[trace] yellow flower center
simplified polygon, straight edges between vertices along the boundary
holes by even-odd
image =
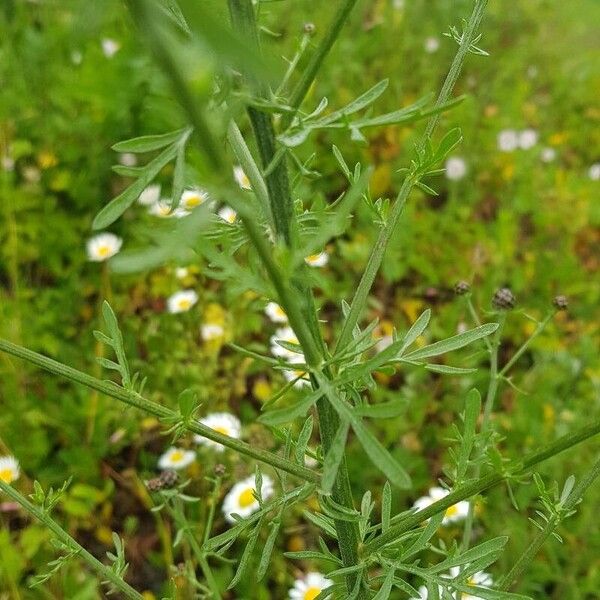
[[[283,309],[279,306],[277,306],[277,308],[275,310],[275,314],[280,317],[286,317],[286,314]]]
[[[190,308],[191,306],[191,301],[187,299],[183,299],[179,301],[178,305],[181,310],[186,310]]]
[[[224,435],[229,435],[228,429],[226,427],[222,426],[215,426],[217,427],[213,427],[213,430]]]
[[[98,256],[103,257],[105,257],[109,255],[111,251],[110,247],[106,245],[102,245],[104,246],[99,246],[97,250]]]
[[[307,257],[306,256],[306,261],[310,263],[316,262],[319,259],[320,255],[318,254],[314,254]]]
[[[173,463],[177,463],[182,461],[184,457],[184,454],[182,450],[177,450],[172,453],[170,458]]]
[[[192,208],[198,206],[203,202],[203,198],[198,195],[194,195],[187,198],[186,198],[185,202],[185,206],[188,208]]]
[[[236,218],[236,214],[232,212],[227,214],[226,219],[229,223],[234,223]]]
[[[448,508],[445,513],[445,516],[451,518],[457,515],[458,513],[458,509],[457,505],[453,505]]]
[[[0,480],[7,484],[12,482],[14,478],[14,475],[12,469],[6,468],[7,469],[0,470]]]
[[[304,596],[304,600],[313,600],[319,595],[322,590],[320,588],[316,587],[311,587],[305,592]]]
[[[256,501],[254,494],[254,488],[249,487],[240,494],[239,499],[239,504],[241,508],[246,508],[254,504]]]

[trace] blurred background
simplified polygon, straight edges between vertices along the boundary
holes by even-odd
[[[527,315],[542,319],[556,294],[567,294],[570,302],[518,362],[511,386],[502,387],[494,420],[507,456],[516,457],[600,416],[599,308],[600,302],[600,118],[599,3],[595,0],[574,2],[498,0],[490,3],[480,44],[491,56],[470,56],[456,90],[468,98],[442,118],[442,130],[460,125],[465,140],[436,182],[437,198],[413,192],[376,283],[368,317],[380,319],[379,336],[405,330],[425,308],[432,308],[431,339],[452,335],[470,322],[464,302],[451,291],[457,279],[471,282],[474,300],[485,320],[494,290],[509,285],[518,301],[508,320],[500,356],[505,360],[535,329]],[[100,325],[99,302],[108,297],[122,324],[132,368],[148,376],[148,395],[169,406],[186,386],[198,391],[210,410],[229,410],[242,419],[245,440],[270,448],[271,436],[255,421],[263,402],[284,383],[282,378],[227,348],[226,341],[267,345],[275,327],[264,316],[265,299],[210,278],[204,261],[170,265],[137,275],[112,274],[105,263],[89,262],[86,252],[93,216],[127,184],[110,165],[134,166],[135,157],[110,150],[117,140],[174,130],[184,121],[121,2],[4,1],[0,8],[0,336],[102,377],[95,359],[103,351],[90,333]],[[0,354],[0,454],[15,454],[24,470],[19,487],[29,492],[33,479],[55,487],[72,475],[73,482],[59,510],[59,519],[78,540],[100,557],[112,546],[111,530],[125,537],[130,564],[129,581],[152,598],[160,598],[169,564],[168,535],[156,523],[142,482],[156,472],[156,459],[169,444],[157,421]],[[305,106],[314,108],[324,96],[337,108],[386,77],[390,86],[374,106],[377,113],[395,110],[439,88],[457,46],[442,33],[470,13],[470,0],[362,0],[310,92]],[[378,422],[378,435],[410,472],[416,489],[395,495],[395,511],[406,509],[440,477],[447,458],[448,437],[469,387],[486,388],[485,354],[468,349],[452,363],[481,366],[477,374],[454,378],[417,370],[381,377],[375,399],[407,398],[406,414],[400,419]],[[369,130],[367,143],[354,143],[345,132],[318,133],[298,151],[321,175],[296,181],[295,196],[306,203],[334,200],[347,184],[330,149],[333,143],[342,148],[348,164],[373,164],[372,194],[393,200],[403,177],[396,170],[408,165],[421,124]],[[561,531],[564,543],[547,542],[518,590],[538,598],[590,600],[600,598],[600,538],[597,513],[600,491],[597,485]],[[48,532],[6,503],[0,505],[0,598],[104,598],[95,577],[73,563],[36,591],[28,589],[28,578],[54,556]],[[328,246],[329,264],[313,271],[327,339],[333,338],[341,299],[350,299],[377,233],[371,213],[363,207],[348,233]],[[536,531],[526,518],[536,509],[536,486],[525,483],[513,489],[520,511],[512,507],[506,488],[491,490],[479,511],[477,527],[481,536],[510,535],[508,550],[495,568],[507,570]],[[308,23],[314,23],[316,41],[329,23],[335,3],[292,0],[262,4],[265,48],[276,57],[292,57]],[[269,578],[259,587],[250,579],[231,598],[285,598],[294,570],[281,551],[314,546],[316,531],[294,510],[288,516]],[[539,471],[550,481],[583,474],[598,454],[599,442],[595,439],[546,463]],[[109,229],[123,239],[123,248],[143,246],[159,218],[137,204]],[[382,488],[381,476],[365,465],[358,449],[351,457],[351,475],[357,489]],[[183,288],[197,291],[199,302],[186,314],[168,314],[166,298]],[[203,475],[212,471],[216,454],[201,451],[190,471],[197,495],[204,493]],[[226,465],[231,483],[253,469],[228,453],[216,457]],[[219,323],[225,333],[218,339],[203,341],[199,328],[204,323]],[[226,20],[226,3],[210,1],[216,13]],[[450,528],[441,534],[449,543],[461,533]],[[224,563],[219,573],[225,581],[233,568]],[[171,174],[167,170],[158,178],[167,187]]]

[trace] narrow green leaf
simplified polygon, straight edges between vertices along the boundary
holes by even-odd
[[[357,416],[371,418],[394,418],[405,412],[407,404],[405,398],[384,403],[366,405],[362,405],[352,409]]]
[[[473,373],[478,370],[475,368],[464,368],[451,366],[447,365],[437,364],[426,364],[425,367],[426,370],[442,374],[455,375],[460,375]]]
[[[382,534],[389,528],[391,516],[392,494],[391,487],[389,481],[386,481],[384,485],[382,496],[382,507],[381,511],[382,517],[381,524]]]
[[[472,389],[468,394],[465,401],[464,422],[461,446],[458,453],[457,466],[457,478],[462,479],[465,475],[467,470],[469,458],[471,454],[476,433],[477,420],[481,411],[481,396],[477,389]]]
[[[395,570],[392,568],[390,568],[382,585],[379,591],[373,596],[372,600],[389,600],[392,588],[394,581],[394,576]]]
[[[111,148],[117,152],[140,153],[149,152],[163,148],[177,141],[186,130],[185,128],[163,134],[143,136],[134,138],[116,143]]]
[[[429,345],[405,355],[404,360],[419,360],[443,354],[461,348],[470,344],[475,341],[494,333],[498,327],[498,323],[488,323],[438,342]]]
[[[298,437],[296,445],[295,452],[296,461],[300,464],[304,464],[304,458],[307,446],[313,431],[313,419],[312,415],[309,415],[305,422],[301,431]]]
[[[103,208],[96,216],[92,224],[94,230],[102,229],[108,226],[118,219],[133,203],[152,180],[156,177],[163,167],[171,161],[177,155],[177,145],[171,145],[147,165],[137,181],[130,186]]]
[[[266,573],[270,562],[275,542],[280,529],[281,519],[277,519],[269,524],[270,531],[266,541],[263,547],[260,562],[257,570],[256,577],[257,582],[261,581]]]
[[[304,397],[291,406],[285,407],[278,409],[272,410],[258,417],[258,421],[265,425],[274,426],[282,425],[291,421],[298,417],[305,415],[307,411],[311,408],[322,395],[322,391],[315,391]]]
[[[413,324],[403,338],[400,353],[401,354],[419,338],[427,327],[429,323],[431,315],[431,309],[426,309]]]
[[[227,590],[234,588],[244,575],[248,567],[256,546],[262,523],[262,517],[261,519],[253,531],[247,543],[239,563],[235,574],[228,586]]]
[[[337,474],[339,467],[344,456],[344,452],[350,423],[346,420],[340,420],[340,423],[332,442],[331,446],[326,454],[323,466],[323,473],[321,483],[321,487],[324,494],[330,494],[332,490]]]

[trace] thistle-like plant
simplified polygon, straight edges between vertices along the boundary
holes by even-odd
[[[177,211],[184,188],[201,182],[211,198],[226,202],[235,212],[230,223],[218,218],[210,201],[154,235],[152,246],[120,254],[110,261],[114,270],[132,272],[199,255],[209,266],[208,273],[241,291],[249,289],[280,304],[297,339],[276,341],[291,359],[273,358],[253,349],[232,344],[232,349],[275,370],[292,372],[291,381],[266,402],[259,421],[269,428],[280,450],[267,451],[199,423],[202,406],[190,390],[181,390],[176,409],[156,403],[143,395],[144,380],[131,374],[115,312],[106,302],[102,310],[108,332],[94,332],[98,340],[114,349],[116,360],[101,358],[102,367],[119,372],[120,382],[101,380],[2,339],[0,349],[157,417],[176,438],[191,431],[257,462],[250,501],[258,506],[249,517],[231,513],[232,526],[222,533],[212,533],[222,477],[213,477],[211,498],[196,499],[184,492],[186,485],[160,479],[149,485],[156,510],[168,514],[176,529],[175,546],[187,544],[186,562],[181,570],[192,596],[220,598],[225,591],[213,574],[214,561],[228,561],[228,550],[238,538],[246,543],[228,589],[247,577],[265,578],[285,513],[292,507],[303,508],[305,518],[320,530],[318,549],[287,552],[290,560],[315,560],[332,568],[326,575],[334,582],[316,598],[377,599],[403,597],[456,598],[463,594],[492,599],[525,597],[508,591],[542,544],[570,514],[599,471],[596,465],[579,485],[569,478],[561,495],[550,495],[537,477],[543,507],[535,523],[541,532],[496,588],[481,584],[477,576],[498,559],[508,538],[488,539],[472,547],[473,498],[503,481],[516,486],[536,465],[600,432],[600,422],[593,423],[513,462],[503,458],[490,419],[499,386],[511,382],[507,373],[548,322],[551,313],[505,365],[499,365],[499,348],[507,307],[498,306],[492,322],[482,324],[468,293],[465,299],[474,327],[452,337],[416,347],[429,325],[431,311],[425,310],[406,332],[395,332],[388,347],[377,350],[372,335],[377,323],[362,323],[370,291],[413,188],[435,195],[426,179],[440,172],[442,163],[463,138],[457,128],[436,139],[440,115],[462,100],[451,95],[467,55],[486,56],[479,31],[487,1],[477,0],[460,33],[455,25],[449,31],[459,48],[436,100],[426,97],[390,113],[377,115],[377,101],[388,87],[385,79],[343,106],[329,110],[328,99],[308,100],[306,95],[357,0],[343,0],[300,73],[297,68],[310,49],[308,30],[285,73],[279,77],[276,61],[263,51],[259,23],[262,1],[228,0],[231,26],[224,24],[200,2],[178,4],[174,1],[128,0],[132,18],[171,87],[186,119],[176,130],[117,143],[115,151],[154,155],[143,167],[116,167],[115,171],[135,181],[98,213],[92,225],[98,230],[115,222],[169,163],[174,163],[170,211]],[[469,345],[477,345],[489,355],[490,375],[484,402],[476,389],[465,394],[463,417],[454,430],[454,443],[439,498],[421,509],[392,514],[393,490],[411,488],[410,467],[399,462],[373,431],[371,420],[396,418],[404,411],[405,401],[370,403],[367,392],[377,385],[376,373],[415,368],[459,377],[474,369],[437,363],[430,360]],[[315,160],[302,161],[296,150],[316,132],[346,131],[350,141],[364,143],[371,127],[427,120],[409,164],[401,169],[404,179],[396,200],[373,198],[369,186],[370,166],[349,167],[340,148],[333,146],[332,153],[350,186],[336,201],[324,207],[297,198],[293,182],[316,175]],[[347,230],[360,201],[372,211],[378,236],[352,299],[339,301],[340,327],[334,344],[324,340],[306,257],[321,251],[324,245]],[[68,560],[83,558],[108,584],[130,599],[142,597],[123,580],[127,566],[122,539],[115,534],[108,567],[89,554],[53,520],[49,513],[60,497],[35,485],[34,504],[0,479],[0,489],[54,532],[62,555],[37,582],[45,581]],[[381,497],[349,478],[346,452],[351,431],[365,455],[386,478]],[[461,544],[446,546],[434,537],[451,508],[461,501],[471,501]],[[269,498],[262,495],[265,466],[276,473],[281,492]],[[242,165],[253,193],[243,193],[230,179],[235,164]],[[194,523],[187,506],[207,503],[205,522]],[[295,384],[306,384],[291,404],[280,405]],[[305,500],[316,496],[320,510],[308,510]],[[190,55],[202,59],[188,70]],[[316,469],[305,466],[306,458],[316,461]],[[256,553],[261,559],[251,575]],[[310,446],[318,430],[318,444]]]

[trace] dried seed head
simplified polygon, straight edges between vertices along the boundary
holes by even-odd
[[[568,298],[564,295],[557,295],[553,300],[553,305],[557,310],[562,311],[567,310],[568,306]]]
[[[226,466],[220,463],[217,463],[214,467],[214,472],[216,476],[222,477],[226,472]]]
[[[313,22],[308,22],[304,24],[303,29],[306,34],[312,35],[316,32],[316,28]]]
[[[178,476],[176,470],[164,470],[161,474],[159,478],[161,482],[163,487],[168,488],[172,487],[176,484],[178,480]]]
[[[461,280],[456,283],[454,287],[454,291],[456,295],[464,295],[470,292],[471,287],[469,283],[465,281]]]
[[[164,484],[160,477],[156,477],[156,478],[151,479],[146,482],[146,486],[150,492],[157,492],[163,489]]]
[[[495,309],[502,310],[509,310],[513,309],[516,303],[516,299],[512,291],[508,288],[501,288],[495,292],[492,301],[492,305]]]

